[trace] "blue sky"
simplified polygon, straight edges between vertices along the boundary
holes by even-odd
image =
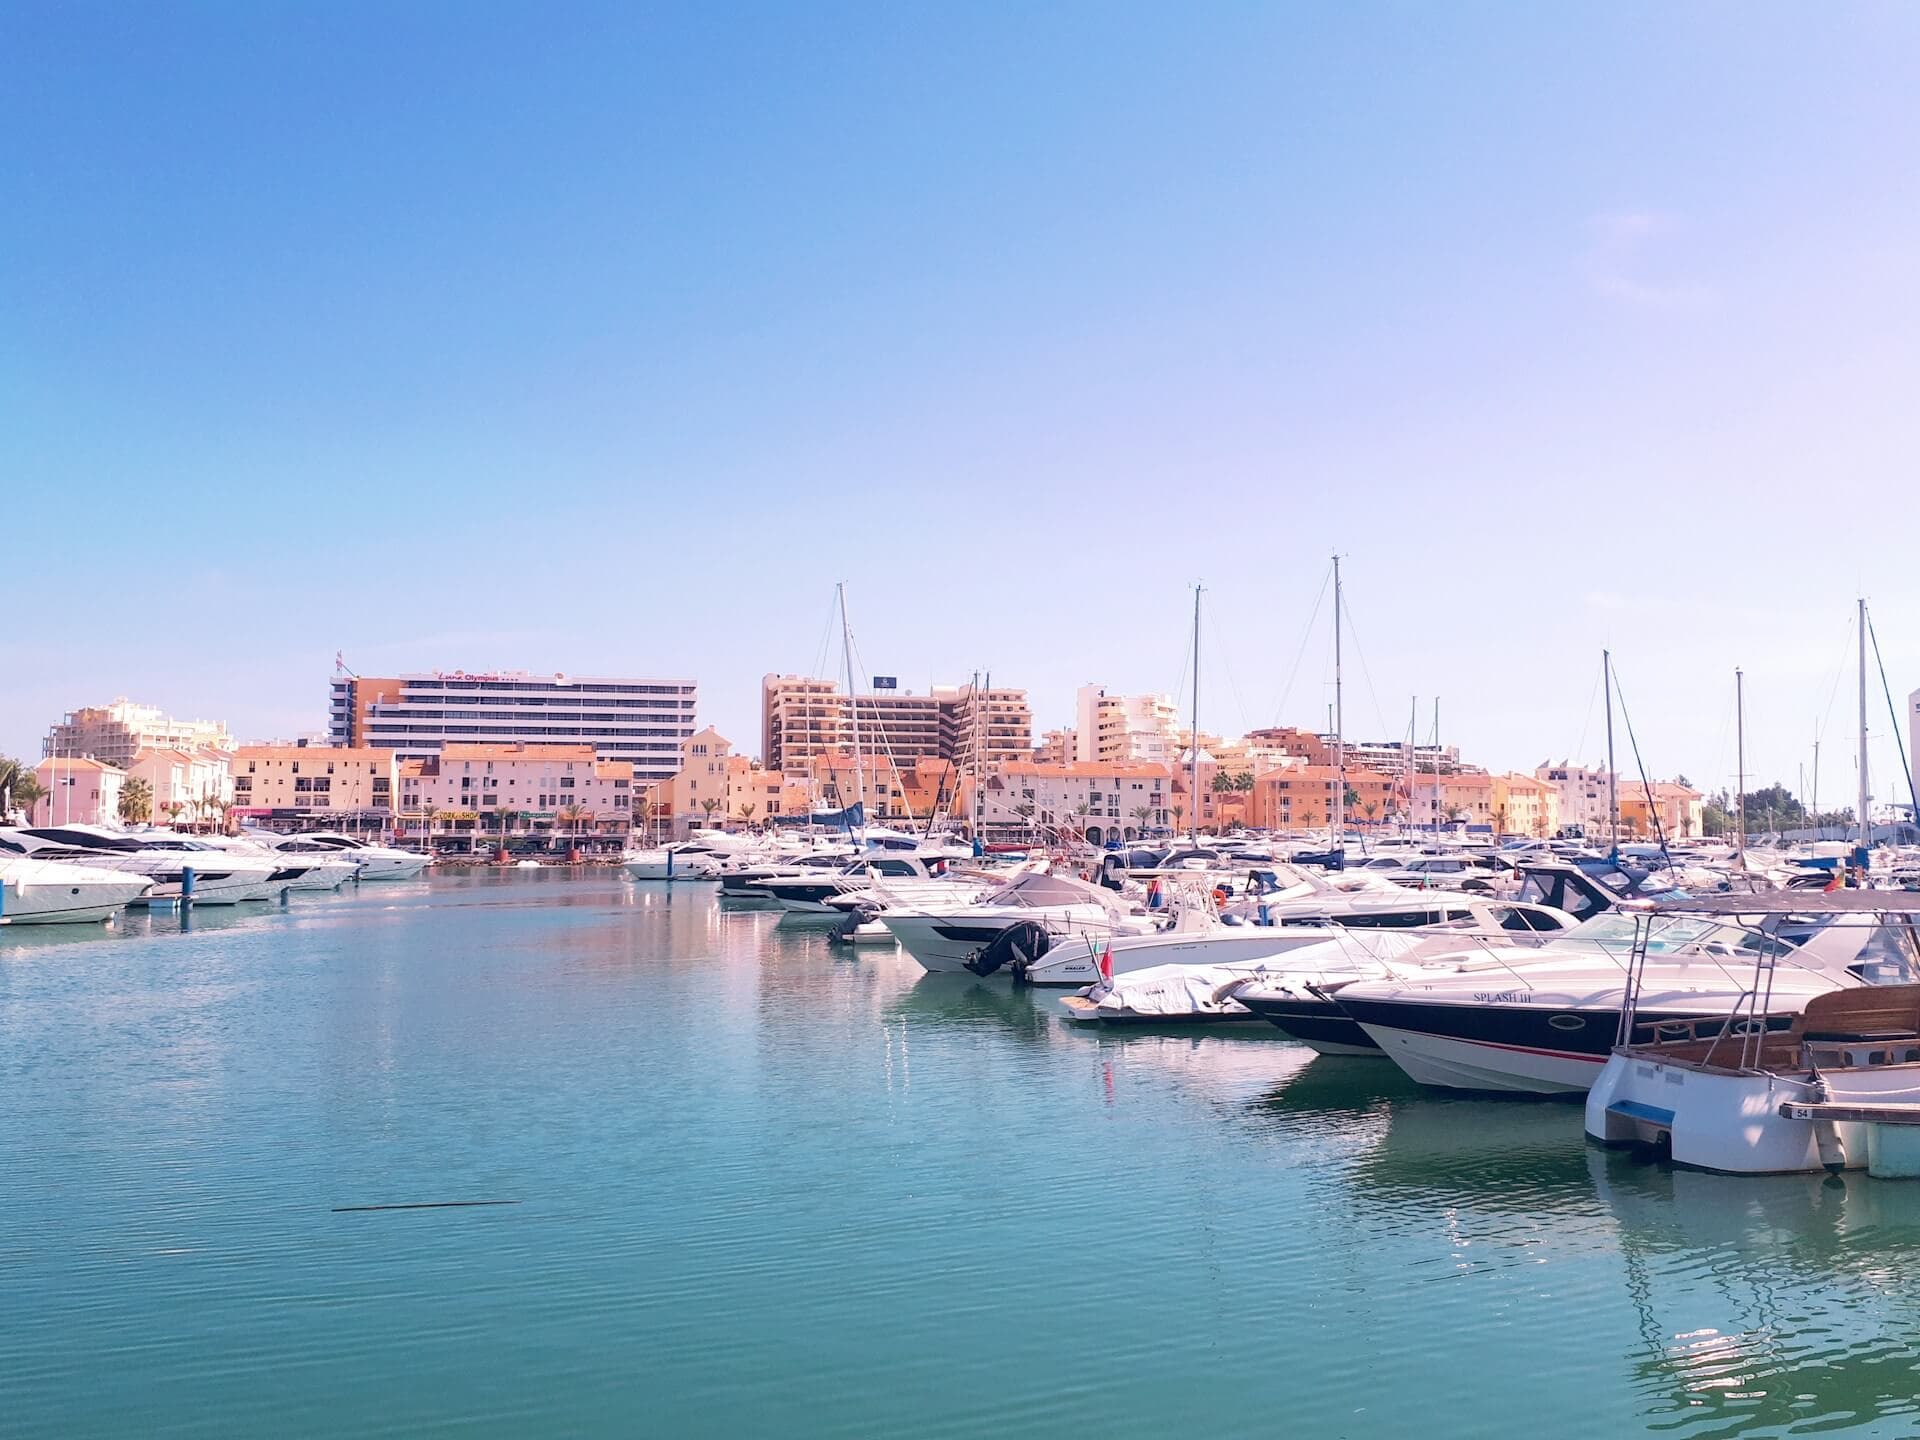
[[[1896,5],[500,6],[22,5],[0,20],[0,500],[11,540],[0,643],[0,749],[28,753],[61,710],[123,693],[269,737],[318,727],[334,651],[362,671],[495,667],[694,676],[707,718],[751,749],[761,674],[813,666],[836,580],[847,580],[864,667],[916,688],[983,668],[1032,692],[1039,724],[1066,723],[1076,684],[1172,690],[1185,672],[1190,584],[1210,589],[1202,723],[1220,729],[1325,716],[1325,625],[1307,626],[1333,548],[1345,554],[1358,654],[1349,674],[1349,730],[1399,733],[1410,696],[1441,697],[1445,736],[1497,769],[1602,746],[1592,680],[1610,642],[1650,767],[1730,783],[1732,667],[1747,668],[1752,770],[1791,785],[1824,721],[1823,798],[1850,791],[1851,675],[1834,691],[1856,593],[1869,595],[1897,693],[1920,683],[1920,574],[1912,562],[1920,384],[1920,10]]]

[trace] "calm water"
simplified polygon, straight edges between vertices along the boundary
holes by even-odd
[[[821,934],[690,891],[545,872],[448,878],[266,909],[132,920],[122,932],[0,932],[0,1435],[288,1436],[350,1433],[925,1435],[1728,1435],[1913,1433],[1920,1415],[1920,1184],[1682,1175],[1585,1148],[1574,1106],[1433,1099],[1381,1063],[1319,1059],[1283,1040],[1089,1035],[1060,1027],[1046,998],[924,976],[905,958],[836,955]],[[334,1206],[512,1199],[499,1207],[336,1213]]]

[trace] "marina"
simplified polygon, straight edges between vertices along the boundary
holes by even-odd
[[[284,906],[132,911],[113,925],[0,929],[0,1051],[9,1103],[0,1126],[11,1218],[0,1305],[40,1321],[0,1335],[0,1380],[12,1434],[397,1434],[461,1414],[469,1434],[626,1430],[640,1405],[663,1434],[1053,1433],[1092,1413],[1113,1434],[1271,1434],[1275,1413],[1311,1434],[1483,1433],[1516,1405],[1564,1417],[1553,1433],[1747,1434],[1815,1421],[1837,1434],[1912,1423],[1920,1298],[1887,1276],[1920,1254],[1920,1186],[1862,1176],[1731,1177],[1693,1173],[1586,1143],[1578,1105],[1423,1092],[1386,1062],[1319,1055],[1277,1033],[1082,1029],[1057,1018],[1050,991],[924,970],[903,953],[835,945],[824,928],[721,900],[717,887],[633,881],[612,869],[503,866],[290,897]],[[1501,1363],[1497,1392],[1472,1356]]]

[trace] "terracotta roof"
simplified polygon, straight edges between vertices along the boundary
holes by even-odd
[[[91,770],[120,772],[119,767],[99,761],[90,756],[61,756],[42,760],[35,770],[70,771],[87,771]]]

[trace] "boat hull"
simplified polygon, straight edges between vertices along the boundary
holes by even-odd
[[[1306,996],[1280,996],[1264,993],[1256,996],[1238,995],[1238,1002],[1258,1018],[1323,1054],[1384,1058],[1380,1047],[1353,1018],[1332,1001]]]

